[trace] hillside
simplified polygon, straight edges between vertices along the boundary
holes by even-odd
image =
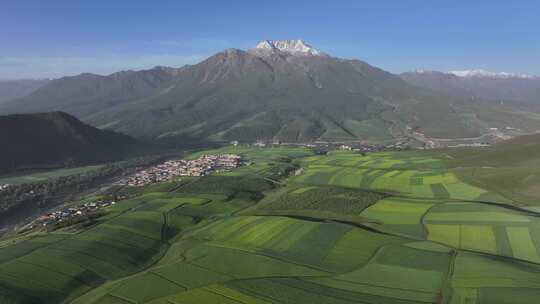
[[[0,103],[19,98],[24,97],[32,93],[36,90],[48,83],[49,80],[45,79],[25,79],[21,80],[0,80]]]
[[[7,172],[23,168],[33,168],[79,164],[114,160],[122,157],[130,146],[137,142],[133,139],[127,136],[108,131],[103,131],[84,124],[75,118],[63,112],[44,113],[0,116],[0,137],[3,142],[0,152],[0,172]]]
[[[471,71],[448,73],[433,71],[421,71],[404,73],[400,75],[404,80],[413,85],[430,89],[454,96],[489,100],[499,103],[525,103],[540,104],[540,78],[526,75],[516,75],[504,73],[493,73],[482,71]]]
[[[358,60],[349,60],[332,57],[299,40],[264,41],[255,48],[248,50],[229,49],[210,57],[198,64],[177,69],[158,67],[150,70],[121,72],[106,76],[86,74],[55,80],[25,98],[0,106],[0,112],[11,113],[60,110],[65,111],[95,126],[121,132],[144,139],[184,142],[188,140],[240,141],[273,140],[306,142],[318,140],[329,141],[356,141],[360,140],[383,141],[414,136],[413,131],[421,132],[429,137],[442,138],[476,137],[486,133],[491,127],[504,128],[508,126],[528,133],[540,128],[538,116],[511,108],[447,96],[410,85],[397,76]]]
[[[486,148],[468,148],[437,150],[428,153],[444,160],[450,169],[463,179],[471,183],[501,194],[513,200],[516,205],[532,205],[537,204],[540,198],[540,134],[517,137]]]

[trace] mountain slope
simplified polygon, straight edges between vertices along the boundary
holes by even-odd
[[[43,86],[50,81],[46,79],[24,79],[22,80],[10,80],[0,81],[0,103],[7,102],[7,101],[27,96],[36,90]]]
[[[476,137],[484,133],[491,127],[511,126],[528,132],[540,128],[540,120],[509,108],[473,102],[462,98],[450,97],[410,85],[399,77],[358,60],[348,60],[332,57],[299,40],[269,41],[260,42],[257,48],[248,50],[229,49],[210,57],[198,64],[177,69],[169,68],[157,68],[143,71],[118,73],[107,76],[83,75],[56,80],[27,97],[0,107],[0,111],[6,113],[58,110],[66,111],[95,126],[121,132],[144,139],[171,141],[206,140],[238,140],[243,141],[266,140],[299,141],[303,142],[319,140],[334,141],[354,141],[363,140],[382,141],[414,136],[414,130],[436,138]]]
[[[21,113],[54,111],[61,110],[74,114],[80,117],[127,101],[139,99],[159,93],[174,77],[176,69],[157,67],[150,70],[140,72],[130,71],[124,71],[105,76],[90,74],[84,74],[62,78],[50,81],[47,85],[42,87],[26,97],[5,104],[6,112],[17,112]]]
[[[4,143],[0,152],[0,172],[4,173],[22,168],[33,168],[71,164],[78,164],[102,161],[108,161],[117,159],[123,155],[131,145],[135,144],[135,140],[127,136],[109,131],[103,131],[84,124],[75,118],[65,113],[59,112],[27,114],[0,116],[0,137]]]
[[[447,73],[432,71],[409,72],[400,75],[404,80],[414,85],[427,88],[447,94],[457,96],[472,98],[480,98],[490,100],[497,102],[513,102],[540,103],[540,78],[526,75],[519,75],[504,73],[495,73],[478,70],[471,71],[458,71]]]
[[[478,148],[465,148],[438,150],[434,150],[427,152],[435,157],[442,158],[447,164],[448,168],[454,172],[463,180],[502,195],[514,201],[515,205],[536,205],[540,197],[540,133],[518,137],[504,141],[490,147]]]

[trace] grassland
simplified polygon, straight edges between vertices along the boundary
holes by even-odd
[[[35,182],[44,181],[49,179],[72,175],[79,174],[91,171],[96,170],[102,167],[101,165],[97,165],[93,166],[85,166],[73,168],[62,169],[44,170],[20,173],[0,176],[0,184],[18,184]]]
[[[335,152],[318,157],[305,149],[229,147],[200,153],[239,153],[251,164],[235,170],[199,178],[189,178],[132,190],[136,196],[109,209],[96,225],[77,234],[53,233],[26,236],[0,242],[0,303],[72,303],[76,304],[143,303],[155,304],[188,303],[321,303],[413,304],[428,303],[473,304],[534,303],[540,294],[540,221],[533,211],[514,206],[511,200],[486,188],[466,182],[440,159],[421,152],[379,153],[366,156],[347,152]]]
[[[470,184],[476,185],[492,192],[506,197],[514,205],[535,208],[540,200],[540,136],[538,134],[518,137],[487,148],[463,149],[449,149],[426,152],[426,155],[440,159],[450,171],[457,175],[460,179]]]

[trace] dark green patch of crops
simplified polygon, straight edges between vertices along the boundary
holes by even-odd
[[[506,227],[502,225],[497,225],[492,227],[495,235],[497,247],[497,252],[501,255],[509,257],[512,257],[513,255],[512,247],[508,238],[508,235],[506,231]]]
[[[428,270],[442,272],[446,272],[451,259],[451,254],[431,251],[421,250],[404,246],[389,246],[383,248],[378,254],[376,258],[376,262],[382,264],[393,265],[410,268]]]
[[[441,199],[446,199],[450,198],[450,194],[447,190],[443,184],[439,183],[435,184],[433,184],[431,185],[431,189],[435,197]]]
[[[351,228],[351,226],[340,224],[322,224],[318,225],[297,241],[282,254],[284,255],[307,264],[324,266],[324,259],[327,255],[334,247],[337,241],[341,239]]]
[[[354,215],[358,214],[363,210],[380,200],[388,197],[388,195],[376,192],[352,189],[330,186],[323,186],[319,187],[313,188],[295,194],[294,189],[281,195],[277,195],[273,198],[269,198],[270,201],[260,206],[260,210],[304,210],[327,211],[340,214]]]
[[[61,240],[65,238],[65,236],[59,235],[50,235],[43,237],[37,237],[33,239],[22,241],[10,246],[0,248],[0,264],[24,255],[29,253],[35,250]]]
[[[533,288],[521,288],[517,287],[509,288],[496,288],[494,287],[490,288],[486,287],[479,289],[479,299],[478,304],[507,304],[524,304],[537,303],[540,296],[540,290]]]
[[[265,300],[272,303],[283,303],[287,304],[308,303],[348,304],[358,303],[365,304],[420,304],[418,302],[354,292],[333,288],[294,278],[265,278],[263,279],[257,279],[227,282],[226,286],[237,290],[248,295]]]
[[[256,195],[273,188],[273,183],[261,177],[253,176],[205,176],[184,185],[176,190],[177,192],[190,193],[197,193],[220,194],[231,196],[239,192],[248,192]]]

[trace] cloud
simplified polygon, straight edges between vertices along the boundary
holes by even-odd
[[[112,54],[89,56],[8,56],[0,57],[0,78],[5,79],[36,78],[54,78],[85,73],[108,74],[123,70],[134,70],[147,69],[156,66],[166,66],[179,67],[188,64],[196,63],[204,59],[205,55],[180,55],[164,53],[157,54],[127,55]]]

